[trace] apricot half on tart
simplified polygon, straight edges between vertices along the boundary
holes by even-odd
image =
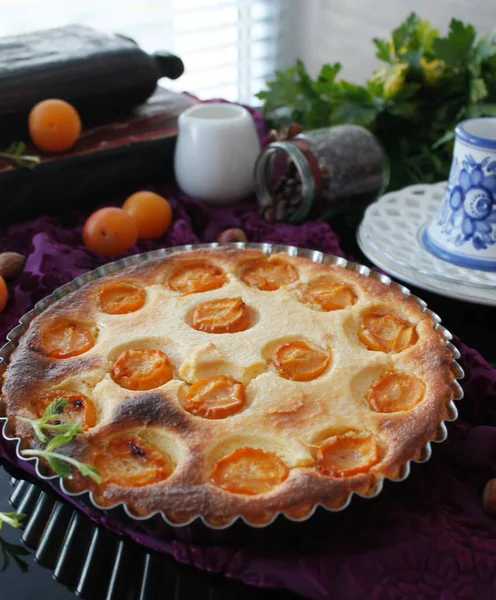
[[[62,390],[54,390],[37,400],[35,405],[37,417],[42,417],[45,410],[49,404],[59,397],[67,400],[67,404],[60,413],[59,419],[72,423],[77,423],[85,431],[95,426],[96,422],[96,411],[93,401],[84,394],[77,392],[69,392]]]
[[[170,275],[167,282],[170,289],[186,294],[198,293],[217,289],[223,286],[227,281],[226,273],[219,267],[206,261],[198,260],[184,263],[176,267]]]
[[[241,297],[233,297],[231,298],[221,298],[208,301],[197,305],[191,313],[189,319],[189,323],[194,329],[208,333],[213,333],[218,334],[239,332],[248,329],[250,325],[250,313],[249,309]]]
[[[305,302],[327,312],[342,309],[355,304],[357,298],[352,288],[347,284],[330,280],[319,280],[310,283],[301,291],[300,298]]]
[[[362,323],[358,332],[359,339],[369,350],[398,353],[415,344],[418,339],[418,335],[416,331],[415,325],[401,318],[391,314],[370,313],[363,316]]]
[[[324,373],[331,361],[331,354],[313,347],[303,341],[296,340],[284,343],[277,347],[272,357],[272,362],[277,372],[281,377],[295,381],[309,381],[315,379]]]
[[[367,394],[367,400],[370,407],[377,412],[388,413],[409,410],[418,404],[423,398],[425,391],[425,385],[418,377],[405,373],[392,372],[385,375],[377,382],[370,387]]]
[[[123,282],[119,283],[112,283],[102,288],[98,294],[98,305],[101,311],[108,314],[117,315],[130,313],[138,310],[145,304],[146,294],[144,289],[130,283]]]
[[[92,446],[89,455],[89,460],[96,468],[102,480],[101,485],[114,484],[124,487],[140,487],[160,482],[168,478],[172,472],[173,468],[168,458],[155,447],[137,436],[130,435],[112,439],[107,442],[103,441]]]
[[[245,404],[246,400],[245,390],[243,384],[231,377],[221,375],[203,379],[192,384],[187,393],[182,406],[189,412],[197,416],[210,419],[221,419],[232,415],[240,411]]]
[[[379,447],[374,436],[367,432],[347,432],[329,438],[321,444],[317,452],[316,462],[318,471],[324,475],[336,477],[347,477],[366,472],[377,463],[380,459]]]
[[[42,340],[43,348],[50,357],[61,359],[77,356],[86,352],[94,346],[95,341],[91,330],[85,325],[66,319],[57,319],[50,324],[42,333]]]
[[[219,487],[231,493],[253,495],[267,493],[280,484],[288,477],[289,469],[274,453],[248,447],[236,449],[216,462],[210,474],[210,481]]]
[[[142,391],[148,390],[159,387],[172,379],[173,373],[172,367],[168,356],[160,350],[156,349],[130,349],[122,352],[114,363],[111,370],[111,377],[118,385],[129,390]]]
[[[273,291],[278,289],[282,286],[292,283],[298,279],[298,274],[295,268],[290,264],[281,260],[275,259],[262,259],[247,267],[241,274],[241,280],[248,285],[263,291]]]

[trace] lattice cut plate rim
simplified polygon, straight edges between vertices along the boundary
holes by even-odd
[[[496,272],[471,269],[452,264],[433,255],[424,248],[422,241],[422,232],[439,207],[446,190],[447,182],[442,182],[435,184],[419,184],[386,194],[373,204],[368,207],[357,233],[357,241],[362,251],[375,265],[401,280],[418,287],[444,296],[477,304],[496,306]]]
[[[382,477],[368,495],[352,491],[339,507],[331,508],[317,502],[305,515],[297,518],[278,510],[269,521],[259,524],[252,523],[242,515],[236,515],[230,522],[220,525],[212,525],[200,514],[180,523],[170,520],[162,510],[156,510],[146,515],[138,516],[131,511],[125,502],[121,501],[109,506],[103,506],[98,503],[91,490],[72,492],[66,488],[63,478],[56,475],[47,475],[38,457],[26,457],[21,454],[21,438],[8,435],[8,419],[4,416],[0,416],[0,423],[3,422],[0,433],[5,440],[15,445],[16,455],[19,461],[33,463],[36,474],[41,480],[48,480],[55,484],[64,495],[80,499],[82,503],[119,520],[122,509],[128,518],[134,521],[144,521],[159,515],[167,525],[176,528],[186,527],[199,519],[208,529],[219,530],[229,528],[237,521],[241,521],[250,527],[262,529],[270,525],[281,515],[289,521],[300,522],[310,519],[318,508],[331,512],[338,512],[348,507],[354,495],[366,498],[376,497],[382,490],[386,480],[397,482],[404,481],[410,474],[412,462],[423,463],[430,459],[432,452],[431,444],[445,441],[448,435],[446,423],[457,419],[458,411],[454,402],[463,399],[463,391],[458,381],[464,377],[464,372],[456,360],[460,358],[459,350],[451,343],[452,334],[442,326],[440,317],[428,308],[425,302],[411,293],[409,289],[393,281],[390,277],[373,271],[364,265],[318,251],[291,246],[266,243],[244,243],[220,244],[215,242],[207,244],[192,244],[161,249],[131,256],[102,266],[75,279],[59,288],[36,304],[33,309],[22,316],[19,323],[7,336],[8,341],[0,350],[0,376],[5,371],[8,360],[19,340],[35,317],[56,301],[89,282],[131,266],[141,264],[150,260],[166,257],[176,253],[200,249],[231,247],[239,249],[257,249],[268,255],[282,252],[289,255],[307,258],[314,262],[334,265],[357,272],[365,276],[374,278],[398,290],[406,297],[414,299],[422,312],[429,316],[435,328],[442,336],[453,357],[452,365],[454,396],[448,405],[448,417],[439,423],[437,437],[429,441],[422,449],[418,458],[408,460],[402,467],[399,476],[395,478]],[[5,408],[1,405],[2,415]]]

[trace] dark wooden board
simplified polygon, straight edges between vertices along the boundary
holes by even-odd
[[[6,223],[44,214],[50,214],[71,210],[78,207],[89,207],[133,191],[139,187],[166,180],[171,175],[173,155],[177,133],[177,116],[195,102],[190,97],[157,88],[156,92],[146,103],[110,122],[85,128],[81,137],[72,149],[64,153],[55,155],[41,154],[42,162],[32,169],[20,169],[7,162],[0,163],[0,224]],[[40,154],[37,149],[30,145],[26,152]]]

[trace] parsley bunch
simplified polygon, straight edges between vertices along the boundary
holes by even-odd
[[[264,112],[273,127],[294,121],[309,129],[347,123],[361,125],[372,131],[382,143],[391,164],[391,190],[419,182],[427,183],[447,179],[451,161],[454,127],[463,119],[482,116],[496,116],[496,32],[477,38],[475,28],[471,25],[452,19],[447,37],[441,37],[439,31],[413,13],[386,39],[374,39],[376,55],[385,65],[374,72],[365,85],[359,85],[337,78],[341,68],[341,63],[324,65],[315,81],[309,76],[302,61],[297,61],[295,66],[283,71],[276,71],[274,80],[267,83],[268,89],[256,95],[264,102]]]

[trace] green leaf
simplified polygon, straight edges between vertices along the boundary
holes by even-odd
[[[25,143],[21,141],[13,141],[6,151],[8,153],[14,156],[18,156],[22,154],[25,151],[26,147]]]
[[[6,570],[10,564],[11,559],[12,557],[22,572],[28,571],[29,567],[26,561],[21,557],[27,556],[31,553],[23,546],[10,543],[0,537],[0,542],[3,559],[3,565],[1,570],[2,572]]]
[[[474,48],[474,58],[480,62],[484,62],[496,53],[496,27],[492,31],[480,37]]]
[[[386,40],[377,38],[373,38],[373,42],[377,49],[376,57],[380,60],[391,64],[394,60],[391,50],[392,50],[392,44],[391,40]]]
[[[469,106],[467,110],[467,117],[470,118],[488,117],[492,116],[496,116],[496,103],[480,103],[480,104]]]
[[[336,78],[340,71],[342,67],[341,63],[337,62],[332,64],[325,64],[322,68],[318,76],[316,81],[313,86],[315,91],[319,94],[324,94],[333,93],[336,88]]]
[[[99,483],[101,482],[101,478],[99,476],[98,471],[95,466],[87,463],[80,463],[78,468],[80,472],[83,476],[87,476]]]
[[[97,483],[101,483],[101,479],[96,468],[92,465],[84,463],[66,455],[57,453],[47,450],[28,449],[21,451],[21,454],[28,457],[33,456],[45,458],[54,473],[61,477],[66,477],[70,476],[72,472],[70,466],[75,467],[83,476],[87,476]]]
[[[275,79],[267,83],[267,89],[256,95],[260,98],[265,101],[264,110],[284,105],[292,107],[299,102],[300,92],[297,76],[296,69],[292,67],[282,71],[275,71]]]
[[[299,85],[301,91],[309,96],[315,95],[315,92],[313,88],[313,82],[307,72],[305,65],[301,59],[296,60],[296,72],[299,79]]]
[[[431,146],[433,147],[431,148],[435,149],[453,140],[455,136],[454,130],[449,130]]]
[[[475,28],[471,25],[466,25],[462,22],[456,19],[452,19],[450,25],[448,36],[444,38],[438,38],[433,41],[433,49],[438,58],[444,61],[447,65],[454,66],[465,67],[469,61],[476,35]]]
[[[44,429],[55,431],[61,433],[65,433],[73,428],[73,423],[62,423],[58,425],[51,425],[51,421],[60,417],[60,414],[66,406],[69,401],[65,398],[59,397],[61,398],[56,398],[46,407],[42,416],[38,419],[30,419],[18,416],[16,420],[31,425],[38,440],[42,443],[46,443],[48,439],[43,430]],[[79,432],[81,431],[79,427]]]
[[[64,478],[71,476],[72,472],[71,466],[65,461],[57,456],[50,456],[46,455],[47,462],[54,473],[60,477]]]
[[[47,445],[46,449],[49,453],[56,449],[62,445],[69,443],[77,434],[82,432],[82,431],[78,423],[66,424],[69,425],[69,429],[66,431],[53,437]]]
[[[24,155],[18,157],[17,161],[17,165],[21,168],[26,168],[31,169],[41,162],[40,156],[30,155]]]
[[[423,49],[424,53],[430,54],[433,49],[433,43],[435,39],[439,37],[440,34],[438,29],[432,26],[430,22],[426,20],[422,20],[417,24],[416,36],[419,44]]]
[[[330,126],[331,122],[331,104],[326,101],[314,103],[307,111],[303,120],[302,123],[305,129],[313,129]]]
[[[392,39],[396,55],[400,56],[403,50],[403,47],[407,45],[415,31],[416,31],[420,24],[421,20],[416,13],[411,13],[401,25],[392,32]]]
[[[485,99],[488,95],[488,91],[485,83],[482,78],[471,79],[470,86],[470,100],[473,104],[477,104],[480,101]]]
[[[274,80],[267,83],[267,90],[259,93],[258,97],[265,101],[263,109],[266,116],[273,117],[275,110],[282,106],[286,107],[290,115],[290,119],[303,125],[304,127],[326,125],[328,121],[329,107],[327,102],[323,100],[315,89],[312,79],[308,75],[303,62],[298,60],[295,66],[283,71],[276,71]],[[314,106],[319,106],[320,117],[318,123],[308,121],[308,115]]]
[[[34,420],[19,416],[17,416],[16,419],[17,421],[28,424],[32,427],[36,437],[41,443],[45,443],[48,441],[48,437],[43,433],[42,429],[43,423],[41,419]]]
[[[29,422],[32,426],[35,434],[38,439],[41,443],[45,443],[48,441],[48,437],[46,436],[42,430],[43,423],[39,420],[35,421],[31,421],[23,418],[17,417],[17,419],[22,421]]]
[[[0,159],[5,159],[14,162],[19,168],[31,168],[39,164],[41,160],[39,156],[33,155],[24,155],[26,148],[26,144],[21,141],[13,141],[5,151],[0,152]]]
[[[379,74],[383,84],[383,94],[384,98],[390,98],[399,94],[405,83],[406,73],[408,69],[408,65],[400,63],[387,68],[383,72],[377,73]]]
[[[26,516],[26,515],[22,513],[12,512],[0,512],[0,529],[4,522],[13,527],[18,528],[22,526],[22,523]]]
[[[389,114],[400,117],[404,119],[413,119],[419,115],[419,109],[416,103],[414,103],[407,101],[402,102],[393,102],[388,106],[388,110]]]
[[[367,88],[351,83],[344,81],[340,81],[335,96],[337,104],[332,113],[332,120],[336,123],[352,123],[364,126],[371,126],[378,113],[378,109],[374,101],[374,98]]]
[[[423,55],[423,50],[420,46],[419,48],[413,48],[408,50],[403,54],[401,58],[402,62],[412,68],[417,70],[421,70],[421,64],[420,60]]]
[[[68,399],[63,397],[58,397],[53,400],[45,409],[42,418],[45,422],[55,417],[60,415],[66,407],[68,403]]]
[[[491,103],[492,102],[496,101],[496,50],[495,54],[487,59],[481,66],[481,75],[484,79],[486,86],[488,90],[488,97]]]

